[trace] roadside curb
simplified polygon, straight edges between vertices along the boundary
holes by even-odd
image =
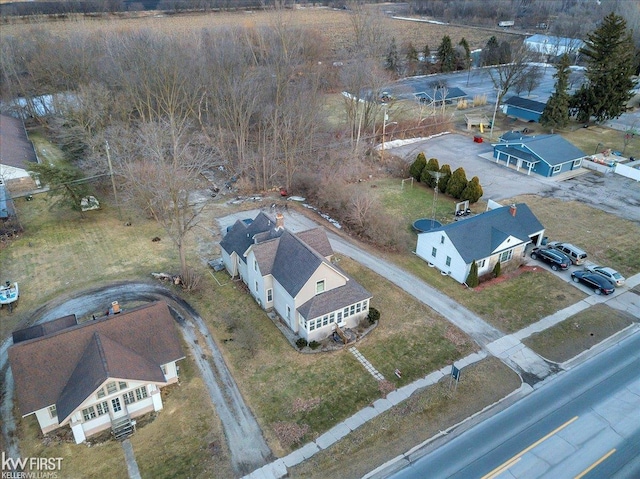
[[[501,399],[489,405],[454,425],[442,431],[406,452],[388,461],[364,476],[363,479],[383,479],[391,474],[404,468],[429,453],[428,447],[437,440],[448,435],[460,427],[460,431],[456,431],[456,436],[474,425],[475,420],[490,413],[494,414],[504,409],[535,390],[530,386],[523,382],[520,387]]]

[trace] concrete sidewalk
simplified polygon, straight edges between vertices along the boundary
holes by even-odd
[[[473,338],[484,349],[455,363],[459,369],[483,359],[488,353],[498,358],[527,378],[533,376],[539,381],[547,377],[554,371],[549,363],[523,344],[521,340],[557,324],[597,303],[604,302],[615,308],[627,311],[640,319],[640,295],[629,290],[640,284],[640,273],[626,280],[626,286],[610,296],[590,296],[513,334],[505,335],[469,310],[415,276],[406,272],[397,266],[373,254],[336,234],[327,232],[333,251],[349,257],[384,277],[424,304],[433,309]],[[288,455],[258,469],[244,477],[252,479],[285,477],[287,469],[300,463],[334,444],[361,425],[405,400],[418,390],[434,384],[451,372],[451,367],[447,366],[393,392],[385,398],[376,400],[372,406],[363,409],[344,421],[338,424],[313,441]],[[314,221],[293,211],[286,211],[285,226],[294,233],[318,226]],[[252,210],[220,219],[220,224],[224,229],[241,217],[255,217],[259,210]]]

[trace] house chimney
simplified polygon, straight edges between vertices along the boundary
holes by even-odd
[[[282,213],[277,213],[276,218],[276,229],[284,228],[284,217]]]
[[[517,208],[515,204],[512,204],[510,207],[510,214],[514,217],[516,216]]]

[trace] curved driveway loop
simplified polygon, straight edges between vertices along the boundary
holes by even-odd
[[[262,466],[274,458],[262,435],[262,431],[246,404],[216,344],[211,338],[204,321],[189,304],[170,291],[158,285],[141,283],[118,283],[103,288],[82,292],[72,298],[65,298],[54,301],[39,309],[33,316],[38,318],[37,323],[45,322],[69,314],[75,314],[80,317],[104,309],[104,305],[116,300],[121,302],[165,300],[169,306],[192,353],[223,426],[230,452],[233,466],[238,475],[244,475]],[[19,457],[19,451],[15,433],[15,424],[12,413],[13,407],[13,380],[11,371],[8,367],[4,372],[5,378],[3,382],[4,395],[0,411],[2,422],[2,432],[9,457]],[[13,342],[10,337],[0,345],[0,372],[5,368],[7,361],[7,351]],[[206,347],[196,343],[197,334],[206,341]]]

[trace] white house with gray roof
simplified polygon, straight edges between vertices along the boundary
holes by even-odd
[[[477,263],[479,276],[491,272],[497,262],[504,263],[524,256],[526,245],[531,244],[537,247],[541,244],[545,229],[525,203],[502,207],[425,232],[418,235],[416,254],[421,258],[461,283],[466,282],[473,261]]]
[[[237,221],[220,243],[224,265],[231,276],[238,277],[244,282],[259,305],[266,310],[275,310],[292,331],[308,341],[324,339],[335,330],[336,325],[342,328],[355,327],[359,321],[368,315],[371,294],[352,278],[331,262],[333,251],[323,228],[317,228],[294,234],[284,228],[284,218],[280,213],[273,219],[261,212],[249,225],[242,221]]]

